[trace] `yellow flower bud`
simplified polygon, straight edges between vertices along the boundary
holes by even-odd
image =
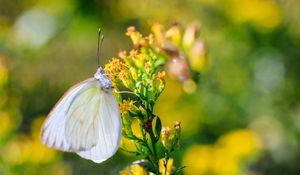
[[[182,36],[182,33],[179,26],[178,25],[174,25],[168,30],[167,30],[166,34],[166,38],[170,40],[175,44],[178,46],[180,45]]]
[[[133,80],[137,81],[138,77],[138,74],[136,69],[132,67],[130,67],[129,70],[130,73],[132,78],[133,78]]]
[[[163,146],[168,150],[170,149],[172,145],[171,144],[170,139],[171,141],[171,129],[168,127],[163,127],[161,131],[161,138]]]
[[[120,58],[124,59],[127,55],[126,51],[124,50],[122,51],[120,51],[118,55]]]
[[[199,25],[197,23],[193,23],[187,27],[184,34],[183,39],[183,43],[182,43],[185,49],[189,50],[189,49],[193,44],[197,36],[199,29]]]
[[[189,58],[190,63],[191,67],[194,71],[200,72],[204,70],[206,65],[207,65],[207,51],[206,46],[203,40],[199,39],[197,39],[192,47]]]
[[[165,42],[164,30],[163,26],[161,24],[157,23],[151,26],[153,27],[151,28],[153,33],[155,37],[155,41],[156,41],[158,45],[163,46]]]
[[[142,38],[143,38],[141,33],[140,33],[137,31],[136,31],[135,27],[131,26],[132,27],[128,27],[127,30],[126,34],[128,37],[129,35],[135,47],[136,46],[137,46]]]

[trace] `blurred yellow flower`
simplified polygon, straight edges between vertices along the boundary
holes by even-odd
[[[269,0],[230,0],[228,1],[227,12],[228,14],[233,20],[234,21],[238,23],[250,22],[257,26],[261,28],[270,29],[272,29],[276,27],[280,24],[282,20],[282,16],[280,7],[279,6],[275,1]]]
[[[32,128],[32,137],[19,135],[9,142],[4,146],[3,152],[1,152],[1,155],[6,163],[13,164],[21,164],[26,162],[31,163],[48,163],[54,161],[57,157],[57,152],[54,150],[50,149],[45,146],[41,144],[39,134],[40,134],[40,130],[39,129],[45,117],[41,117],[36,119],[33,123]]]
[[[167,163],[167,171],[165,166],[166,162],[166,159],[160,159],[159,162],[159,172],[162,174],[164,174],[166,170],[166,175],[170,175],[172,171],[174,168],[173,164],[174,162],[173,158],[170,158]]]
[[[41,144],[39,140],[33,140],[29,137],[23,136],[17,136],[17,137],[6,145],[5,146],[1,155],[4,161],[9,164],[21,164],[26,162],[31,163],[46,163],[54,161],[56,158],[56,151],[50,149],[42,145]]]
[[[253,155],[255,155],[261,148],[261,143],[257,135],[253,132],[249,130],[243,129],[245,130],[239,130],[231,132],[221,137],[218,141],[217,146],[220,147],[225,147],[227,151],[228,152],[229,152],[231,156],[236,157],[242,157],[240,158],[247,157]]]
[[[189,168],[185,168],[184,171],[186,175],[203,174],[210,174],[212,170],[213,154],[213,147],[209,145],[197,145],[190,148],[189,148],[183,159],[183,165],[188,167]]]
[[[202,175],[206,174],[221,175],[236,175],[240,173],[242,169],[242,164],[244,159],[250,160],[256,156],[261,148],[261,144],[259,139],[257,135],[253,132],[249,130],[246,129],[242,130],[237,130],[224,135],[218,140],[216,144],[212,145],[196,145],[189,148],[183,159],[183,164],[189,168],[184,169],[186,175],[190,175],[197,174]]]
[[[8,78],[8,72],[7,67],[6,67],[4,58],[0,55],[0,89],[2,85],[5,84]]]
[[[120,172],[120,175],[148,175],[148,172],[142,167],[136,164],[132,164],[134,165],[131,165],[127,167]]]
[[[7,136],[7,135],[14,127],[14,122],[12,120],[11,116],[9,116],[9,114],[5,112],[0,112],[0,121],[1,125],[0,130],[0,141]]]

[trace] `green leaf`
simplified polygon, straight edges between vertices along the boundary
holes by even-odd
[[[158,141],[160,137],[162,126],[161,121],[159,117],[156,117],[155,128],[156,140]]]
[[[179,167],[173,171],[172,171],[170,175],[174,175],[179,173],[180,172],[185,168],[187,167],[185,166],[181,166]]]
[[[149,172],[151,172],[155,173],[155,170],[151,163],[149,161],[145,160],[141,159],[143,160],[138,160],[132,163],[135,164],[136,164],[144,168]]]

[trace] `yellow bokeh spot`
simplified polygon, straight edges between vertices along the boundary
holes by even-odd
[[[4,60],[0,54],[0,89],[1,87],[1,86],[7,82],[8,76],[8,71],[6,66]]]
[[[1,125],[0,130],[0,140],[1,140],[7,136],[11,130],[15,127],[11,117],[8,113],[4,112],[1,112],[0,115],[0,121]]]
[[[184,169],[186,175],[191,175],[195,174],[202,175],[208,174],[219,175],[237,175],[241,172],[242,168],[241,169],[242,163],[245,159],[250,160],[258,155],[258,154],[261,149],[261,143],[257,135],[253,132],[249,130],[243,129],[245,130],[237,130],[224,135],[218,140],[216,144],[210,145],[195,145],[188,149],[183,159],[183,164],[189,168]]]
[[[183,82],[183,89],[186,93],[190,94],[195,93],[197,89],[197,85],[196,85],[195,81],[191,80],[193,79],[189,79]]]
[[[199,128],[199,124],[201,120],[201,106],[196,103],[192,103],[194,104],[184,102],[181,100],[184,94],[184,90],[181,83],[179,81],[170,79],[171,78],[166,78],[166,88],[161,95],[158,100],[155,106],[154,113],[161,117],[162,123],[166,126],[172,126],[175,121],[180,121],[183,127],[182,134],[185,135],[191,135],[197,132]],[[192,88],[191,90],[193,90],[193,86]]]
[[[26,162],[33,163],[46,163],[54,161],[56,157],[56,151],[50,149],[42,145],[41,144],[39,140],[32,140],[31,138],[24,136],[18,136],[13,140],[6,145],[5,146],[2,153],[3,153],[2,157],[5,162],[11,164],[21,164]]]
[[[230,154],[231,156],[240,157],[245,157],[253,155],[257,153],[257,151],[261,149],[261,143],[257,135],[253,132],[249,130],[243,129],[245,130],[239,130],[231,132],[221,137],[218,141],[217,145],[220,147],[226,147],[226,149]]]
[[[32,131],[31,136],[18,136],[16,137],[5,145],[2,153],[3,159],[6,162],[10,164],[21,164],[26,162],[38,164],[39,163],[48,163],[53,161],[56,160],[57,156],[57,152],[56,151],[45,146],[41,144],[40,137],[40,130],[43,120],[44,122],[44,117],[39,117],[33,121],[32,127]]]
[[[280,8],[278,4],[271,0],[229,0],[228,3],[227,10],[229,17],[231,17],[235,22],[239,23],[250,22],[257,26],[258,27],[268,29],[272,29],[276,27],[280,24],[282,20],[282,16]]]
[[[213,158],[213,148],[209,145],[196,145],[198,146],[193,146],[190,148],[189,149],[185,155],[183,161],[183,165],[189,167],[184,169],[186,175],[203,174],[207,174],[211,173],[211,165]]]

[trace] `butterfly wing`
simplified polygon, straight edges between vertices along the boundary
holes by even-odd
[[[99,142],[93,147],[89,150],[78,151],[77,154],[84,158],[89,159],[97,163],[99,163],[107,159],[112,156],[116,152],[118,148],[120,143],[122,126],[120,113],[118,103],[116,98],[111,91],[106,91],[100,90],[100,99],[98,114],[95,122],[99,124],[98,128],[97,126],[99,137]]]
[[[89,87],[90,85],[94,83],[95,79],[91,78],[78,83],[70,88],[56,104],[49,114],[43,125],[42,129],[41,138],[43,144],[49,147],[65,151],[72,151],[71,148],[70,144],[67,142],[65,134],[65,129],[67,117],[66,113],[74,99],[74,98],[78,96],[79,92],[82,92],[85,87]]]
[[[111,157],[117,150],[119,146],[121,135],[121,118],[117,101],[111,90],[102,90],[97,79],[89,79],[72,87],[61,99],[50,113],[44,124],[42,132],[42,142],[49,147],[65,151],[74,151],[82,157],[93,161],[99,163]]]

